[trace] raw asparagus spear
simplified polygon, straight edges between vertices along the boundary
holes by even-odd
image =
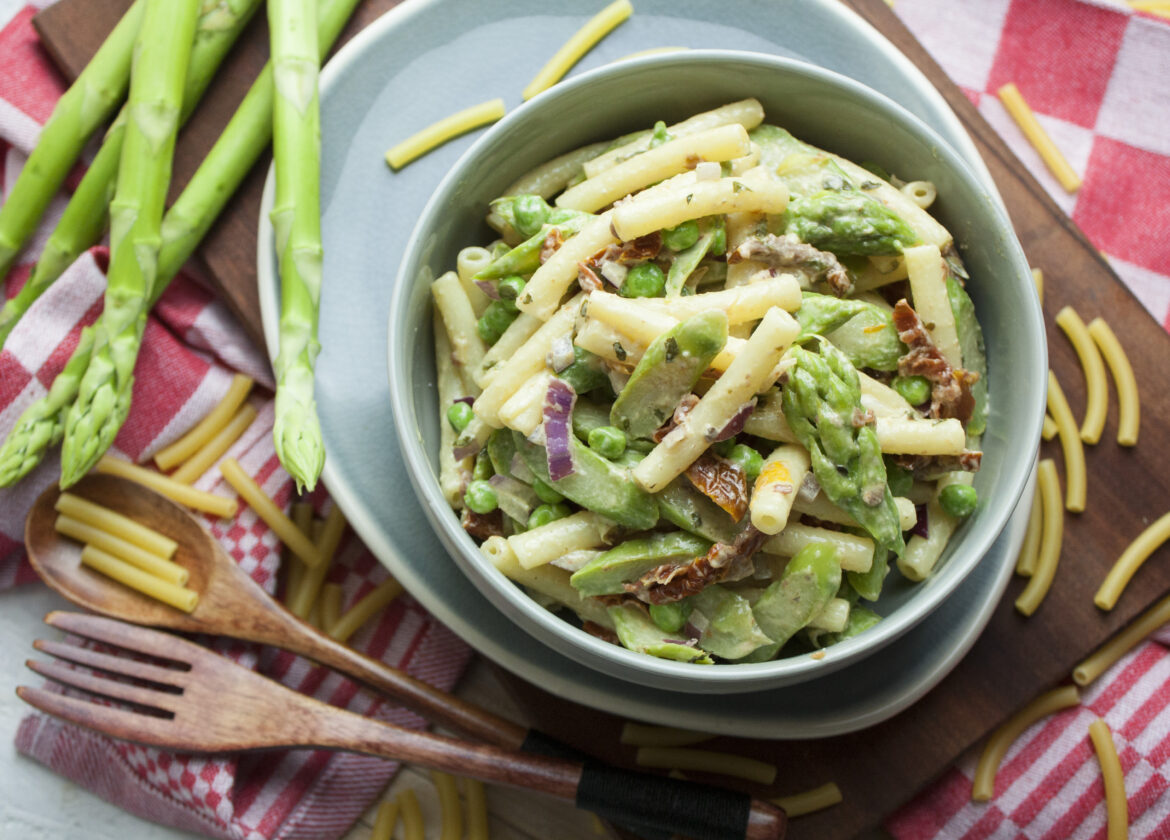
[[[124,107],[108,130],[102,145],[67,205],[61,218],[51,234],[29,279],[17,295],[0,309],[0,347],[11,330],[36,299],[87,249],[97,243],[107,223],[107,209],[115,185],[125,129],[126,111]],[[200,15],[185,84],[180,124],[184,123],[195,108],[226,54],[260,5],[261,0],[220,0]]]
[[[701,538],[682,532],[669,532],[628,540],[604,552],[571,576],[570,582],[582,595],[589,596],[620,594],[624,593],[623,583],[635,580],[656,567],[673,561],[694,559],[707,553],[711,543]]]
[[[878,544],[875,566],[889,548],[900,554],[905,548],[893,496],[886,485],[886,471],[872,423],[867,423],[860,402],[860,385],[857,371],[844,355],[827,341],[822,341],[819,355],[798,347],[789,352],[796,363],[783,390],[782,402],[785,416],[798,439],[810,452],[813,471],[830,500],[853,516]],[[867,583],[872,584],[858,590],[862,596],[873,600],[880,588],[881,578],[876,574],[866,576]],[[856,588],[859,582],[851,573],[850,579]]]
[[[222,134],[163,219],[158,281],[151,294],[150,305],[155,303],[173,277],[192,254],[247,174],[267,147],[271,138],[274,89],[270,64],[266,64]],[[88,341],[84,337],[45,397],[28,406],[0,448],[0,487],[12,485],[40,463],[47,448],[62,440],[64,411],[76,398],[80,381],[89,363],[94,346],[101,337],[95,327]],[[319,56],[325,57],[360,0],[322,0],[319,6]]]
[[[0,281],[6,275],[17,254],[33,233],[50,200],[59,188],[91,136],[101,124],[108,120],[126,93],[134,44],[143,18],[144,2],[139,0],[124,15],[90,62],[58,102],[34,149],[0,210]]]
[[[728,334],[728,319],[723,311],[711,310],[686,319],[654,340],[643,355],[611,409],[611,422],[635,438],[648,438],[671,417],[681,399],[693,389],[699,378],[725,346]]]
[[[62,456],[61,487],[70,487],[86,473],[111,444],[129,410],[134,370],[152,292],[157,280],[162,221],[170,178],[183,91],[199,8],[199,0],[146,0],[131,80],[126,126],[116,192],[111,205],[111,259],[102,321],[92,357],[79,386],[78,397],[67,413]]]

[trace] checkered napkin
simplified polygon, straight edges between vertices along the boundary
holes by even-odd
[[[227,759],[175,755],[115,741],[35,713],[18,727],[16,748],[131,812],[163,824],[222,838],[335,838],[344,833],[397,771],[396,763],[358,756],[306,751]],[[274,454],[272,383],[268,366],[223,307],[190,272],[175,279],[148,320],[137,368],[131,413],[112,447],[119,456],[142,462],[180,436],[224,396],[234,372],[248,373],[261,386],[252,398],[259,416],[230,452],[281,506],[289,502],[293,485]],[[102,247],[83,256],[32,308],[11,334],[0,356],[0,435],[8,434],[22,410],[44,394],[76,346],[82,326],[91,324],[101,312],[108,255]],[[13,182],[63,87],[41,49],[30,23],[35,9],[26,6],[0,27],[0,190]],[[468,662],[469,649],[408,597],[402,597],[350,641],[357,649],[442,688],[450,689]],[[337,674],[280,651],[221,641],[212,644],[233,659],[326,702],[380,719],[417,728],[425,721],[371,695]],[[56,452],[16,487],[0,491],[0,590],[35,581],[22,546],[23,519],[38,494],[59,477],[59,458]],[[271,593],[275,588],[281,548],[271,532],[246,505],[232,523],[207,518],[206,525],[247,573]],[[347,607],[384,580],[386,571],[352,534],[342,543],[329,580],[343,585]],[[30,262],[64,206],[58,198],[26,255]],[[235,496],[214,469],[195,484],[201,489]],[[16,267],[3,290],[13,296],[28,277],[32,262]],[[319,513],[332,504],[322,490],[311,497]]]
[[[896,0],[894,9],[1094,244],[1158,322],[1170,331],[1170,20],[1134,12],[1121,2],[1077,2],[1073,0]],[[1106,829],[1103,782],[1086,728],[1098,716],[1111,727],[1125,777],[1132,839],[1170,838],[1170,656],[1162,644],[1148,640],[1082,693],[1082,703],[1030,728],[1008,751],[997,778],[993,801],[973,804],[969,793],[978,751],[973,751],[887,823],[887,829],[900,840],[935,838],[1104,838]],[[1006,82],[1014,82],[1083,181],[1080,191],[1070,196],[1056,182],[1000,104],[995,93]],[[1163,628],[1160,639],[1170,644],[1170,634]],[[1045,267],[1056,279],[1060,266]]]

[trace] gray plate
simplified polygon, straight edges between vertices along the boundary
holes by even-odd
[[[586,19],[582,14],[550,15],[548,0],[481,3],[470,0],[409,0],[364,31],[331,62],[323,77],[322,116],[324,150],[322,194],[326,287],[321,313],[317,395],[328,454],[324,480],[354,527],[378,557],[430,611],[480,651],[508,669],[560,696],[628,716],[737,735],[782,738],[834,735],[871,725],[906,707],[939,681],[973,644],[1005,586],[1026,518],[1017,514],[982,563],[940,609],[873,662],[862,662],[795,688],[724,696],[714,711],[709,698],[653,690],[601,675],[545,647],[496,610],[443,552],[412,493],[397,444],[389,404],[385,351],[390,285],[414,222],[439,180],[475,137],[463,137],[392,175],[381,159],[386,147],[456,109],[501,95],[510,108],[520,103],[519,92],[551,52]],[[792,2],[639,0],[637,13],[580,62],[574,74],[648,47],[668,45],[749,49],[801,58],[858,79],[894,99],[928,123],[990,180],[970,141],[933,86],[881,36],[834,0]],[[258,265],[261,302],[269,352],[275,356],[278,288],[267,209],[271,206],[271,177],[262,212]],[[863,697],[849,687],[869,685]]]

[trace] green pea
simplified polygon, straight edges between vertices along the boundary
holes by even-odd
[[[897,496],[906,496],[910,491],[914,482],[913,474],[908,470],[887,459],[885,464],[887,477],[887,485],[892,495]]]
[[[912,405],[921,405],[931,398],[931,384],[924,376],[916,375],[907,377],[899,376],[892,381],[892,388]]]
[[[665,273],[655,263],[645,262],[630,268],[620,290],[621,296],[629,298],[638,298],[661,297],[665,294]]]
[[[758,451],[744,444],[735,444],[728,456],[728,460],[739,465],[744,471],[749,483],[754,482],[762,469],[764,459]]]
[[[498,499],[495,489],[485,480],[473,480],[468,486],[464,496],[464,502],[468,509],[477,514],[489,514],[498,508]]]
[[[732,437],[714,444],[710,447],[714,454],[725,458],[729,456],[736,443],[736,439],[733,435]]]
[[[477,322],[477,331],[480,337],[488,344],[494,344],[516,317],[515,305],[513,301],[507,304],[503,300],[491,302]]]
[[[679,632],[685,626],[693,607],[689,600],[683,600],[669,603],[650,605],[649,610],[650,617],[660,630],[669,633]]]
[[[533,490],[540,501],[549,504],[554,504],[564,501],[564,496],[540,478],[536,477],[533,482]]]
[[[625,451],[627,444],[626,434],[619,428],[612,426],[601,426],[588,431],[588,444],[591,449],[606,458],[613,459],[621,456]]]
[[[543,504],[536,507],[530,515],[527,522],[527,528],[531,530],[568,516],[570,512],[569,507],[563,503]]]
[[[464,402],[455,402],[447,409],[447,418],[452,427],[458,432],[462,432],[475,416],[472,407]]]
[[[978,494],[973,486],[962,484],[949,484],[939,492],[939,502],[945,512],[957,518],[965,518],[974,512],[978,503]]]
[[[513,214],[516,229],[525,239],[535,235],[545,223],[550,213],[550,206],[538,195],[520,195],[513,202]]]
[[[515,301],[523,290],[527,282],[520,275],[513,275],[499,280],[497,290],[501,300],[510,301]]]
[[[495,473],[486,449],[479,451],[476,457],[473,468],[472,478],[475,480],[487,480]]]
[[[688,220],[675,227],[664,229],[662,233],[663,244],[672,251],[681,251],[691,247],[696,243],[700,235],[699,226],[697,220]]]

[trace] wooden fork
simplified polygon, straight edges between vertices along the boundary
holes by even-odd
[[[64,662],[28,660],[29,669],[62,685],[125,704],[123,709],[37,688],[17,687],[18,696],[38,709],[110,736],[182,752],[235,752],[307,747],[358,752],[408,762],[486,781],[543,792],[614,820],[674,830],[695,839],[778,840],[784,836],[787,821],[783,810],[747,795],[600,765],[511,751],[377,722],[304,696],[200,646],[179,637],[101,617],[54,611],[44,621],[69,633],[163,662],[152,663],[92,650],[67,641],[38,640],[33,647]]]

